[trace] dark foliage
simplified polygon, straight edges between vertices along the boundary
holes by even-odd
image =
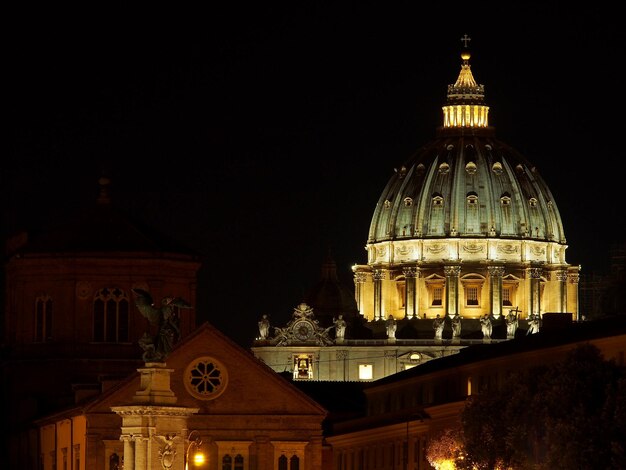
[[[584,344],[571,351],[564,360],[549,366],[536,366],[511,375],[503,386],[496,390],[484,390],[470,398],[462,414],[462,425],[466,456],[463,464],[469,467],[490,469],[501,467],[544,469],[553,468],[583,469],[600,468],[625,468],[626,404],[626,371],[611,361],[604,360],[599,350],[594,345]]]

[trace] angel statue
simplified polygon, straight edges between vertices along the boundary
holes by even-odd
[[[143,350],[143,360],[146,362],[162,362],[169,355],[175,344],[180,338],[180,319],[177,313],[176,307],[181,308],[193,308],[188,302],[179,297],[164,297],[159,308],[155,307],[150,293],[142,289],[137,288],[133,288],[132,291],[136,296],[135,304],[139,311],[157,331],[155,335],[151,337],[149,333],[145,333],[138,343]]]

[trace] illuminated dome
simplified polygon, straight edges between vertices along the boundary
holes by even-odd
[[[465,318],[479,318],[485,314],[499,318],[507,308],[519,307],[524,317],[549,311],[578,313],[577,290],[567,286],[568,279],[577,289],[578,268],[569,266],[565,260],[566,240],[560,215],[553,196],[535,166],[517,151],[495,137],[495,129],[488,124],[488,108],[484,100],[484,87],[475,81],[469,64],[470,54],[466,48],[461,55],[461,70],[455,83],[448,86],[446,103],[443,107],[443,124],[432,141],[423,146],[394,171],[379,199],[372,218],[367,241],[368,265],[354,267],[359,310],[369,320],[385,319],[390,314],[397,318],[424,318],[461,315]]]

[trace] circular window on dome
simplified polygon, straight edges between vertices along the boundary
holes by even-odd
[[[216,398],[224,392],[228,382],[228,376],[227,371],[223,364],[211,357],[206,356],[195,359],[187,366],[184,376],[184,383],[185,387],[190,394],[195,397],[202,400],[211,400]]]

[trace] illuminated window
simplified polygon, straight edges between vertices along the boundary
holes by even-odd
[[[359,364],[359,379],[362,380],[372,380],[373,378],[373,365],[371,364]]]
[[[466,305],[471,306],[475,306],[479,305],[478,292],[478,287],[476,286],[469,286],[465,288],[466,298]]]
[[[35,305],[35,342],[43,342],[52,340],[52,314],[53,310],[52,301],[50,297],[46,295],[41,295],[36,298]]]
[[[310,355],[301,354],[294,356],[294,363],[293,378],[297,380],[307,380],[313,378],[313,357],[314,356]]]
[[[434,196],[432,199],[433,206],[442,206],[443,204],[443,197],[439,196]]]
[[[537,199],[533,197],[529,199],[529,206],[532,207],[536,207],[537,205]]]
[[[412,198],[408,197],[405,197],[403,201],[405,206],[408,207],[412,206],[413,202]]]
[[[94,332],[94,341],[99,342],[128,342],[129,338],[129,302],[125,292],[117,288],[110,289],[106,288],[98,291],[94,299],[93,310]]]
[[[440,306],[442,305],[443,293],[443,287],[433,287],[431,293],[432,291],[432,297],[431,306]]]
[[[511,294],[512,288],[510,287],[503,287],[502,292],[502,297],[503,305],[506,306],[512,306],[512,298],[511,300],[512,292]]]

